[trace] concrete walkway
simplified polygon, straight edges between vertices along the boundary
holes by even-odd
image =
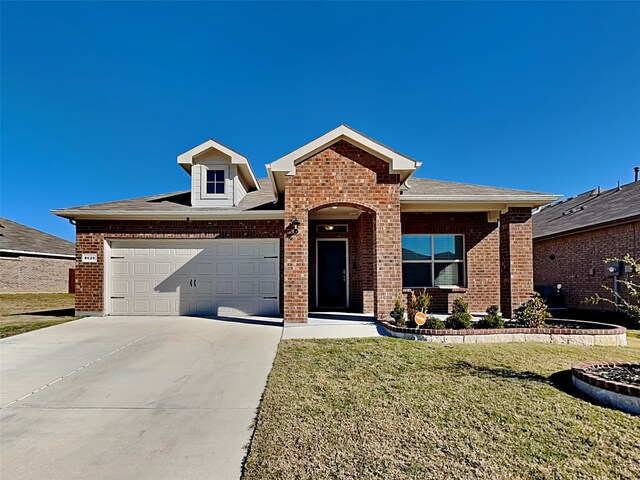
[[[310,312],[308,319],[308,323],[304,324],[290,323],[285,323],[284,328],[283,339],[326,338],[350,338],[377,337],[383,334],[383,330],[376,325],[372,316],[367,314],[332,312],[326,312],[318,313]]]
[[[97,479],[139,480],[184,479],[238,479],[251,427],[282,332],[281,319],[211,319],[180,317],[108,317],[84,319],[0,340],[0,478],[13,480],[45,478],[50,480]]]

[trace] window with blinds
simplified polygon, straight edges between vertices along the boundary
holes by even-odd
[[[465,285],[464,245],[464,235],[431,235],[409,234],[402,236],[403,288],[446,287],[461,287]]]

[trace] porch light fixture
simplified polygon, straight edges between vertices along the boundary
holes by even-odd
[[[294,218],[291,223],[293,226],[293,235],[297,235],[299,233],[299,229],[300,221],[296,218]]]

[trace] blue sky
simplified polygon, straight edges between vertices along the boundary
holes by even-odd
[[[176,156],[211,137],[247,155],[260,178],[265,175],[264,165],[343,122],[424,163],[417,176],[573,195],[599,185],[607,187],[632,181],[632,167],[640,163],[640,3],[253,3],[1,2],[1,215],[72,240],[75,231],[66,221],[47,213],[51,209],[189,189],[189,176],[176,164]]]

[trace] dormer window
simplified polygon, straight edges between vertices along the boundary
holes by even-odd
[[[225,174],[224,170],[206,170],[206,194],[225,194]]]

